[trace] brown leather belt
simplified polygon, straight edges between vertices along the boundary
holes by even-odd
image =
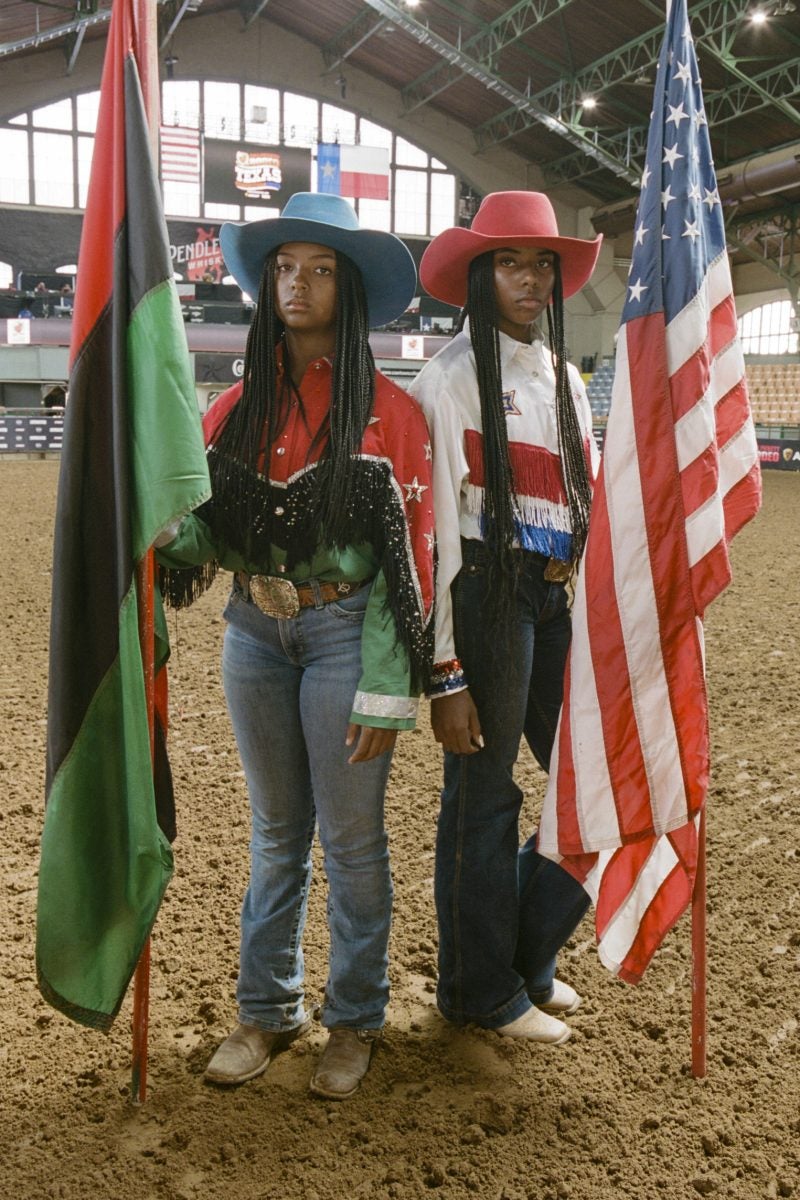
[[[253,575],[237,571],[236,578],[246,598],[250,599],[265,614],[277,619],[292,619],[302,608],[315,606],[319,600],[325,604],[351,596],[371,581],[343,581],[333,582],[323,581],[296,583],[279,576]]]

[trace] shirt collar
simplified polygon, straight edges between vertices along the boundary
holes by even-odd
[[[500,349],[501,369],[507,365],[517,356],[523,363],[541,360],[544,348],[543,336],[538,325],[534,325],[533,339],[530,344],[524,343],[512,338],[501,331],[498,331]],[[469,336],[469,318],[466,318],[462,330]]]

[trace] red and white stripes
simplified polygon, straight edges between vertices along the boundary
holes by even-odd
[[[708,790],[708,734],[701,616],[730,579],[728,544],[734,533],[756,512],[761,498],[758,457],[738,343],[727,257],[713,261],[697,295],[666,328],[661,311],[631,320],[620,329],[612,407],[583,566],[578,579],[573,616],[573,641],[565,679],[565,694],[539,836],[539,848],[582,880],[595,901],[598,948],[603,963],[629,981],[638,981],[658,944],[691,899],[697,848],[696,821]]]

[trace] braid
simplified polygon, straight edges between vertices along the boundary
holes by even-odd
[[[349,258],[337,252],[337,309],[336,344],[332,378],[332,391],[329,417],[312,444],[312,452],[324,437],[328,441],[321,457],[316,496],[318,517],[327,543],[342,548],[347,544],[347,532],[354,513],[353,489],[354,485],[353,456],[357,454],[373,408],[375,373],[375,365],[368,338],[369,330],[367,303],[361,274]]]
[[[581,558],[587,537],[591,496],[591,490],[583,438],[568,378],[564,334],[563,291],[560,263],[556,255],[555,265],[556,270],[552,301],[547,308],[548,331],[556,381],[556,408],[558,439],[562,473],[569,508],[573,539],[573,553],[576,563]]]
[[[470,265],[466,309],[470,322],[470,335],[475,358],[481,413],[485,481],[484,502],[484,538],[487,550],[489,594],[492,598],[490,620],[493,625],[500,624],[510,611],[516,588],[518,564],[513,548],[517,516],[502,390],[499,335],[496,320],[493,255],[489,252],[475,258]]]
[[[287,381],[291,378],[287,361],[279,392],[276,348],[283,332],[283,325],[276,312],[274,300],[275,253],[267,257],[261,280],[255,312],[248,333],[245,354],[242,397],[233,409],[210,449],[209,464],[212,486],[215,529],[225,541],[240,550],[249,559],[252,540],[269,542],[273,508],[268,489],[253,488],[253,480],[258,474],[262,451],[272,443],[288,411]]]

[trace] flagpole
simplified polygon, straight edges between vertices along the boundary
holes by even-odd
[[[694,1078],[704,1078],[706,1074],[707,1022],[706,983],[707,979],[706,960],[706,815],[704,807],[699,815],[697,868],[692,896],[692,1073]]]
[[[154,162],[158,162],[159,87],[157,44],[156,0],[133,0],[134,48],[140,79]],[[137,566],[136,579],[139,614],[139,637],[141,649],[152,766],[155,756],[154,714],[155,708],[154,619],[154,554],[150,547]],[[131,1102],[137,1106],[146,1100],[149,1012],[150,941],[148,937],[135,970],[132,1032]]]

